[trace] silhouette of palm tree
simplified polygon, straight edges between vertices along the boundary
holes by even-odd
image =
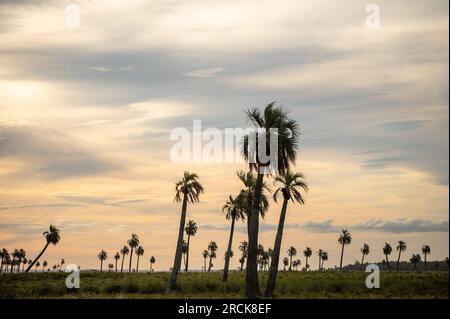
[[[317,253],[317,254],[319,258],[318,270],[320,271],[321,269],[322,262],[323,250],[321,249],[319,249]]]
[[[212,263],[212,259],[215,258],[216,258],[216,252],[218,248],[218,247],[215,241],[211,241],[208,245],[209,255],[209,261],[208,272],[210,272],[213,265]]]
[[[198,227],[195,221],[191,220],[189,220],[185,228],[186,235],[188,236],[187,243],[187,249],[186,256],[185,269],[186,273],[188,271],[189,259],[190,242],[190,238],[191,236],[195,236],[198,230]]]
[[[342,246],[340,262],[340,269],[342,269],[343,257],[344,253],[344,249],[345,245],[349,245],[350,244],[352,239],[351,235],[346,229],[342,230],[342,233],[339,238],[338,241]]]
[[[312,249],[310,247],[306,247],[306,248],[303,252],[304,255],[306,259],[305,265],[305,269],[308,270],[310,267],[308,261],[308,260],[312,255]]]
[[[400,261],[401,253],[406,250],[407,246],[405,242],[403,241],[398,241],[398,244],[396,248],[399,253],[397,262],[396,271],[399,271],[399,267]]]
[[[204,264],[203,271],[206,272],[206,263],[207,259],[209,256],[209,254],[208,250],[204,250],[202,253],[202,256],[204,260]]]
[[[186,268],[186,255],[188,251],[188,245],[186,241],[184,239],[182,245],[182,250],[183,262]]]
[[[298,146],[299,127],[296,121],[288,118],[288,111],[283,107],[275,107],[275,101],[266,106],[263,112],[255,108],[246,111],[247,120],[257,129],[265,129],[266,145],[266,150],[270,149],[271,139],[273,135],[268,133],[272,130],[277,128],[277,133],[276,137],[278,141],[277,160],[277,165],[274,170],[282,174],[289,168],[291,163],[295,163]],[[255,298],[260,294],[257,269],[257,259],[259,216],[261,196],[263,188],[264,176],[268,167],[268,163],[259,162],[260,156],[258,148],[254,149],[249,153],[249,136],[244,136],[243,151],[243,156],[249,163],[249,168],[257,171],[257,178],[255,186],[251,212],[248,217],[250,226],[249,229],[249,243],[247,264],[246,271],[246,297],[251,298]],[[256,135],[256,143],[260,138]],[[256,157],[253,156],[253,151],[255,152]]]
[[[283,260],[283,271],[286,271],[286,267],[289,265],[289,259],[288,257],[284,257]]]
[[[363,247],[361,249],[362,256],[361,267],[360,269],[362,270],[363,269],[364,261],[364,257],[369,254],[370,250],[370,248],[368,244],[364,243]]]
[[[226,213],[225,217],[227,220],[231,220],[231,225],[229,238],[227,250],[225,254],[225,261],[223,277],[223,282],[227,282],[229,269],[230,257],[231,257],[232,245],[235,223],[238,219],[244,220],[245,218],[243,207],[243,203],[242,198],[238,197],[234,198],[230,195],[226,203],[223,207],[222,210]]]
[[[417,263],[421,261],[421,256],[418,254],[413,254],[411,258],[410,257],[410,262],[414,265],[414,269],[417,271],[418,270],[417,265]]]
[[[40,263],[38,260],[35,265],[35,271],[36,273],[39,267],[40,267]]]
[[[156,258],[153,256],[152,255],[149,261],[150,261],[150,272],[154,271],[153,270],[153,264],[156,262]]]
[[[114,267],[114,264],[110,263],[109,262],[108,267],[109,271],[112,271]]]
[[[115,264],[115,272],[118,272],[118,268],[117,265],[119,258],[120,260],[120,256],[119,252],[116,252],[115,256],[114,254]]]
[[[429,245],[423,245],[422,248],[422,252],[424,255],[424,269],[426,272],[427,268],[427,255],[429,255],[431,251],[431,249]]]
[[[241,265],[240,268],[241,272],[243,270],[243,266],[247,257],[248,251],[248,242],[246,241],[244,241],[240,243],[239,249],[241,252],[241,259],[239,261]]]
[[[181,211],[180,222],[176,251],[173,264],[171,276],[169,281],[168,290],[175,290],[178,272],[181,266],[182,253],[183,237],[183,233],[186,218],[187,204],[190,203],[194,204],[194,203],[199,201],[200,194],[204,192],[203,186],[199,183],[197,174],[185,171],[182,179],[176,183],[176,194],[174,200],[176,202],[182,202],[182,207]]]
[[[291,271],[292,269],[292,259],[297,253],[296,249],[292,246],[287,250],[289,251],[287,251],[289,258],[290,256],[289,269],[287,270]]]
[[[43,265],[43,272],[44,272],[46,267],[48,266],[48,262],[44,260]]]
[[[137,248],[140,242],[138,235],[134,234],[132,234],[131,237],[127,242],[130,248],[130,252],[129,267],[129,272],[131,272],[132,260],[133,252],[135,248]]]
[[[121,272],[122,274],[123,270],[124,263],[125,257],[125,255],[128,255],[130,250],[129,249],[127,246],[124,246],[120,251],[122,255]]]
[[[59,242],[60,238],[59,230],[55,227],[55,226],[51,225],[49,227],[49,231],[44,232],[43,235],[46,239],[46,244],[43,249],[40,253],[27,268],[26,272],[28,272],[44,253],[49,245],[51,244],[55,245]]]
[[[107,258],[107,252],[103,250],[101,250],[101,251],[98,255],[98,257],[100,261],[100,271],[102,271],[103,263]]]
[[[138,248],[136,248],[137,262],[136,272],[140,271],[139,270],[139,265],[140,255],[141,257],[144,253],[144,248],[142,246],[138,246]]]
[[[390,244],[389,243],[385,243],[384,247],[383,248],[383,254],[384,254],[386,258],[386,262],[388,269],[389,271],[390,269],[389,259],[388,257],[391,253],[392,252],[392,248]]]
[[[9,253],[7,249],[3,248],[0,252],[1,261],[0,266],[0,274],[3,270],[3,266],[6,260],[8,260],[10,258]]]
[[[265,297],[272,297],[275,288],[279,262],[284,226],[288,203],[290,199],[294,203],[304,204],[304,200],[300,192],[302,189],[306,192],[308,188],[306,184],[303,180],[303,175],[300,173],[294,173],[288,168],[285,173],[278,175],[275,179],[274,184],[279,183],[281,186],[274,193],[273,198],[276,203],[279,195],[282,194],[283,198],[283,203],[279,219],[279,222],[274,245],[274,251],[268,280],[265,293]]]
[[[321,256],[322,264],[320,268],[323,269],[324,269],[324,262],[328,260],[328,253],[326,251],[322,251]]]

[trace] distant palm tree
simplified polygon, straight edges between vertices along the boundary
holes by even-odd
[[[20,257],[20,251],[18,249],[14,249],[13,253],[10,255],[12,255],[12,259],[11,264],[10,273],[13,273],[14,267],[16,263],[16,259],[17,261]]]
[[[423,245],[422,248],[422,252],[424,255],[424,268],[426,272],[427,269],[427,255],[430,254],[431,250],[430,246],[428,245]]]
[[[101,265],[100,263],[100,271],[102,271],[103,261],[105,261],[107,258],[107,252],[103,250],[98,254],[98,257],[100,261]]]
[[[364,261],[364,257],[369,254],[370,250],[370,248],[368,244],[364,243],[363,247],[361,249],[362,256],[361,267],[360,269],[362,270],[363,269]]]
[[[108,267],[109,271],[112,271],[114,268],[114,264],[110,263],[109,262]]]
[[[48,266],[48,262],[44,260],[43,265],[43,272],[44,272],[46,267]]]
[[[411,258],[410,257],[410,262],[414,265],[414,269],[417,271],[418,270],[417,265],[417,263],[421,261],[421,256],[418,254],[413,254]]]
[[[150,261],[150,272],[154,271],[153,270],[153,265],[156,261],[155,257],[153,256],[151,256]]]
[[[182,179],[176,183],[176,188],[175,186],[176,193],[174,201],[177,202],[182,202],[182,205],[179,230],[175,256],[168,288],[170,290],[175,290],[178,272],[181,266],[182,253],[183,237],[183,232],[185,224],[186,217],[187,205],[189,202],[193,204],[199,201],[200,194],[204,192],[203,187],[198,180],[198,175],[187,171],[184,174]]]
[[[279,264],[279,260],[281,249],[282,239],[287,208],[289,200],[290,200],[294,203],[304,204],[304,199],[301,193],[301,190],[307,192],[308,188],[306,184],[303,180],[304,176],[300,173],[295,173],[288,169],[282,174],[276,176],[274,184],[278,183],[281,186],[275,190],[273,197],[275,202],[277,202],[278,196],[282,193],[283,201],[275,240],[273,257],[271,263],[268,281],[265,292],[265,297],[272,297],[275,289],[277,275]]]
[[[239,249],[241,252],[241,259],[239,261],[241,265],[240,268],[241,272],[243,270],[243,266],[247,257],[248,249],[248,242],[246,241],[244,241],[240,243]]]
[[[321,258],[322,262],[321,269],[324,269],[324,262],[328,260],[328,253],[326,251],[322,251]]]
[[[118,268],[117,265],[119,258],[120,260],[120,256],[119,252],[116,252],[115,256],[114,254],[115,264],[115,272],[118,272]]]
[[[65,263],[65,260],[63,259],[61,259],[60,266],[60,270],[61,268]]]
[[[7,249],[3,248],[0,252],[1,261],[0,266],[0,274],[3,270],[3,266],[4,262],[10,258],[9,255],[9,253]]]
[[[286,271],[286,267],[289,265],[289,259],[288,257],[284,257],[283,260],[283,271]]]
[[[227,250],[225,256],[225,261],[223,277],[223,282],[227,282],[228,276],[229,266],[232,248],[232,244],[234,232],[235,222],[240,219],[244,220],[245,218],[242,199],[238,197],[234,198],[230,195],[226,203],[223,207],[222,210],[226,213],[225,217],[227,220],[231,220],[231,225],[229,238]]]
[[[188,251],[188,245],[186,241],[184,239],[182,245],[182,250],[183,262],[186,268],[186,255]]]
[[[292,269],[292,258],[296,256],[297,252],[295,248],[292,245],[288,250],[287,252],[289,257],[290,257],[289,269],[287,270],[291,271]]]
[[[208,272],[210,272],[213,265],[212,264],[212,259],[215,258],[216,258],[216,252],[218,248],[218,247],[215,241],[211,241],[208,245],[209,255],[209,261]]]
[[[198,227],[195,221],[191,220],[189,220],[185,228],[186,235],[188,236],[187,243],[187,249],[186,258],[185,269],[186,273],[188,271],[189,259],[190,242],[190,238],[191,236],[195,236],[198,230]]]
[[[385,243],[384,247],[383,248],[383,254],[384,254],[386,258],[386,262],[388,269],[389,271],[390,269],[389,259],[388,257],[391,253],[392,252],[392,248],[390,244],[389,243]]]
[[[35,265],[35,271],[36,273],[39,267],[40,267],[40,263],[38,260]]]
[[[57,267],[57,265],[53,265],[52,270],[53,268],[53,272],[55,272]]]
[[[319,249],[317,253],[319,258],[319,264],[318,268],[319,272],[321,270],[322,260],[323,250],[321,249]]]
[[[138,246],[136,249],[137,261],[137,263],[136,272],[140,271],[139,270],[139,265],[140,255],[141,257],[144,253],[144,248],[142,246]]]
[[[121,272],[122,274],[123,270],[124,263],[125,257],[125,255],[128,255],[130,250],[129,249],[127,246],[124,246],[120,251],[122,255]]]
[[[27,258],[25,256],[22,260],[22,266],[23,264],[22,269],[23,273],[25,270],[25,266],[28,262]],[[31,264],[31,261],[30,262]]]
[[[270,149],[272,134],[268,133],[277,129],[276,137],[278,142],[277,163],[277,167],[268,167],[268,164],[260,162],[259,148],[255,148],[256,157],[253,157],[252,152],[249,153],[249,136],[244,136],[244,142],[242,146],[244,158],[249,162],[250,169],[255,169],[257,173],[257,178],[255,186],[251,212],[249,216],[249,243],[247,264],[246,271],[246,298],[255,298],[260,294],[257,267],[257,257],[259,222],[259,215],[264,178],[268,168],[272,169],[281,174],[283,174],[289,168],[291,163],[295,163],[298,146],[299,127],[296,121],[288,118],[288,111],[282,106],[277,107],[273,102],[266,106],[263,112],[255,108],[249,109],[246,113],[247,119],[256,129],[265,129],[266,145],[265,150]],[[256,143],[260,137],[256,135]],[[254,162],[254,158],[259,159]]]
[[[306,248],[303,252],[304,257],[305,255],[306,260],[305,264],[305,268],[307,271],[310,267],[309,262],[308,264],[308,260],[312,255],[312,249],[310,247],[306,247]]]
[[[50,244],[56,245],[59,242],[60,238],[59,230],[54,226],[50,224],[49,231],[44,232],[43,235],[46,239],[46,244],[43,249],[40,253],[27,268],[26,272],[30,272],[29,271],[44,253],[47,248]]]
[[[131,237],[127,242],[130,248],[130,252],[129,267],[129,272],[131,272],[132,260],[133,252],[138,246],[140,242],[138,235],[134,234],[132,234]]]
[[[352,239],[351,235],[346,229],[342,230],[342,233],[339,238],[338,241],[342,246],[341,256],[340,261],[340,269],[342,269],[343,257],[344,253],[344,249],[345,245],[349,245],[350,244]]]
[[[397,262],[396,271],[399,271],[399,266],[401,254],[401,252],[405,251],[407,247],[406,243],[403,241],[398,241],[398,244],[396,248],[399,253]]]
[[[206,272],[206,263],[207,259],[209,256],[209,254],[208,250],[204,250],[202,253],[202,256],[204,260],[204,264],[203,271]]]

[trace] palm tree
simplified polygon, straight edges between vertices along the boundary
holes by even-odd
[[[399,253],[397,263],[396,271],[399,271],[399,264],[400,262],[401,252],[405,251],[407,247],[406,243],[403,241],[398,241],[398,244],[396,248]]]
[[[182,245],[182,250],[183,262],[186,268],[186,255],[188,250],[188,246],[186,241],[184,239]]]
[[[286,267],[289,265],[289,259],[288,257],[284,257],[283,260],[283,271],[286,271]]]
[[[209,258],[209,254],[208,250],[204,250],[202,253],[202,255],[204,260],[204,264],[203,271],[206,272],[206,263],[208,256]]]
[[[127,242],[130,248],[130,252],[129,267],[129,272],[131,272],[132,260],[133,252],[138,246],[140,242],[138,235],[134,234],[132,234],[131,237]]]
[[[107,252],[103,250],[101,250],[101,251],[98,255],[98,257],[101,263],[100,267],[100,271],[102,271],[103,261],[105,261],[107,258]]]
[[[121,272],[122,274],[123,270],[124,262],[125,258],[126,257],[124,256],[129,254],[129,248],[126,246],[124,246],[120,251],[122,255]]]
[[[63,259],[61,259],[60,266],[60,270],[61,268],[65,263],[65,260]]]
[[[156,261],[155,257],[153,256],[151,256],[150,261],[150,272],[154,271],[153,270],[153,265]]]
[[[319,258],[318,270],[320,271],[321,269],[322,262],[323,250],[321,249],[319,249],[317,253]]]
[[[120,260],[120,256],[119,252],[116,252],[115,256],[114,254],[115,264],[115,272],[118,272],[118,268],[117,265],[119,258]]]
[[[0,274],[3,270],[3,266],[4,262],[10,258],[9,255],[9,253],[7,249],[3,248],[0,252],[1,259],[0,268]]]
[[[142,246],[138,246],[138,248],[136,248],[137,262],[136,272],[140,271],[139,270],[139,263],[140,255],[141,257],[144,253],[144,248]]]
[[[56,245],[59,242],[60,238],[59,230],[54,226],[50,224],[49,231],[44,232],[43,235],[46,239],[46,244],[43,249],[40,253],[27,268],[26,272],[30,272],[29,271],[44,253],[47,248],[50,244]]]
[[[108,267],[109,271],[112,271],[114,267],[114,264],[110,263],[109,262]]]
[[[321,257],[322,263],[321,267],[319,268],[324,269],[324,262],[328,260],[328,253],[326,251],[322,251]]]
[[[53,265],[52,270],[53,268],[53,272],[55,272],[57,267],[57,265]]]
[[[35,265],[35,271],[36,273],[39,267],[40,267],[40,263],[38,260]]]
[[[185,228],[186,235],[188,236],[187,243],[186,261],[185,265],[185,269],[186,273],[188,271],[189,259],[190,242],[190,238],[191,236],[195,236],[198,230],[197,224],[193,220],[189,220]]]
[[[385,243],[384,247],[383,248],[383,254],[384,254],[386,258],[386,262],[388,269],[389,271],[390,269],[389,259],[388,257],[391,253],[392,252],[392,248],[390,244],[389,243]]]
[[[168,288],[170,290],[175,290],[178,272],[181,266],[182,252],[183,237],[183,233],[186,217],[187,206],[188,202],[193,204],[199,201],[200,194],[204,192],[203,186],[199,183],[197,174],[185,171],[182,179],[176,183],[176,188],[175,186],[176,194],[174,200],[176,202],[182,202],[182,206],[180,220],[179,230],[175,256]]]
[[[296,249],[292,246],[288,249],[287,253],[290,258],[289,269],[287,270],[291,271],[292,269],[292,259],[297,253]]]
[[[23,264],[22,269],[23,273],[25,269],[25,266],[28,262],[27,258],[23,258],[22,261],[22,266]],[[31,264],[31,261],[30,262]]]
[[[257,129],[264,129],[266,141],[265,150],[270,150],[270,145],[275,143],[270,139],[273,135],[273,130],[277,130],[276,135],[278,143],[278,149],[271,152],[276,152],[277,163],[273,170],[267,171],[268,163],[262,163],[260,160],[259,147],[249,151],[249,136],[244,136],[243,151],[244,158],[249,162],[249,166],[251,170],[256,170],[257,174],[257,178],[254,190],[254,195],[252,199],[252,207],[249,217],[249,245],[246,272],[246,297],[251,298],[255,298],[260,294],[257,269],[257,256],[259,224],[259,215],[264,178],[265,173],[273,173],[277,172],[283,174],[289,168],[291,163],[295,163],[298,146],[299,127],[296,121],[289,119],[287,110],[283,107],[275,107],[275,101],[266,106],[263,112],[255,108],[246,111],[247,120]],[[256,136],[256,145],[260,137]]]
[[[244,241],[240,243],[239,249],[241,252],[242,253],[241,258],[239,261],[241,265],[240,270],[241,271],[243,270],[243,266],[247,257],[248,251],[248,242],[246,241]]]
[[[48,262],[44,260],[43,265],[43,272],[44,272],[46,267],[48,266]]]
[[[211,241],[208,245],[209,255],[209,261],[208,272],[210,272],[212,267],[212,259],[215,258],[216,258],[216,252],[218,248],[218,247],[215,241]]]
[[[417,263],[421,261],[421,256],[418,254],[413,254],[411,258],[410,257],[410,262],[414,265],[414,269],[417,271],[418,270],[417,265]]]
[[[13,273],[14,268],[16,260],[16,259],[20,258],[20,253],[18,249],[14,249],[14,250],[11,255],[12,255],[11,265],[10,272],[11,273]]]
[[[369,254],[370,250],[370,248],[368,244],[364,243],[363,247],[361,249],[362,257],[361,266],[361,270],[363,269],[364,259],[365,256]]]
[[[245,219],[244,211],[242,208],[243,204],[242,201],[242,197],[240,200],[239,196],[236,198],[234,198],[230,195],[226,203],[223,207],[222,210],[226,213],[225,217],[227,220],[231,220],[231,225],[229,238],[227,250],[225,256],[225,261],[223,277],[223,282],[227,282],[228,276],[229,266],[232,248],[232,244],[235,224],[236,221],[240,219],[243,220]]]
[[[308,270],[310,267],[308,261],[308,260],[312,255],[312,249],[310,247],[306,247],[306,248],[303,252],[304,255],[306,259],[305,265],[305,269]]]
[[[270,271],[265,293],[265,297],[272,297],[275,288],[279,262],[284,226],[288,203],[290,199],[294,203],[296,202],[302,205],[304,204],[304,200],[299,190],[304,190],[305,192],[309,189],[303,179],[303,175],[300,173],[295,173],[288,169],[285,173],[276,177],[274,183],[279,183],[281,186],[274,193],[273,197],[275,202],[277,202],[278,197],[281,193],[283,197],[283,203],[279,219],[279,222],[275,240],[273,257],[271,262]]]
[[[427,255],[430,254],[431,250],[430,246],[429,245],[426,245],[422,246],[422,252],[424,255],[424,268],[426,272],[427,269]]]
[[[351,235],[346,229],[342,230],[342,233],[339,238],[338,241],[342,246],[341,256],[340,261],[340,269],[342,269],[343,257],[344,253],[344,249],[345,245],[349,245],[351,243],[352,237],[351,239]]]

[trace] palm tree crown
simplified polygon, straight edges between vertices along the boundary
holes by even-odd
[[[303,180],[304,177],[302,173],[294,173],[289,169],[283,174],[277,175],[274,181],[274,184],[279,182],[282,186],[275,190],[273,197],[275,202],[277,202],[277,199],[281,192],[284,199],[295,201],[301,204],[304,204],[304,199],[300,193],[299,189],[303,189],[306,193],[308,190],[308,186]]]
[[[202,186],[198,180],[198,175],[187,171],[185,171],[182,179],[176,183],[176,188],[175,186],[176,194],[174,200],[181,203],[183,196],[181,195],[186,194],[188,202],[194,203],[199,201],[199,195],[205,191]]]
[[[344,229],[343,231],[342,229],[342,233],[339,238],[338,241],[341,245],[346,245],[350,244],[352,239],[351,235],[348,231]]]
[[[403,241],[398,241],[398,243],[397,248],[396,246],[397,251],[402,251],[402,252],[406,250],[407,246],[405,242]]]
[[[383,248],[383,254],[386,255],[390,255],[392,251],[392,248],[390,244],[389,243],[385,243],[385,246]]]

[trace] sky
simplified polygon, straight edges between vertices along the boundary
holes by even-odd
[[[287,108],[301,127],[300,148],[294,170],[303,172],[309,187],[305,205],[289,204],[282,248],[282,258],[290,246],[296,247],[304,267],[302,252],[307,245],[313,249],[312,268],[317,268],[317,249],[329,251],[328,267],[339,264],[338,233],[344,228],[350,231],[354,240],[345,250],[344,264],[361,259],[360,249],[365,242],[372,248],[365,260],[372,262],[383,260],[382,247],[386,241],[395,246],[398,240],[406,241],[405,261],[425,244],[432,246],[429,260],[441,260],[449,255],[449,177],[449,73],[449,32],[448,1],[432,0],[399,1],[197,0],[94,0],[54,1],[0,0],[0,248],[24,248],[30,258],[36,256],[45,243],[42,234],[52,223],[61,229],[61,243],[48,249],[44,257],[52,266],[62,258],[85,269],[99,267],[97,255],[102,248],[108,252],[108,262],[134,232],[138,234],[145,251],[140,268],[147,269],[150,256],[156,256],[155,271],[172,267],[181,206],[174,202],[174,186],[185,170],[196,171],[205,190],[198,204],[188,206],[188,218],[195,220],[200,230],[191,241],[190,266],[199,270],[203,264],[201,253],[212,239],[219,245],[215,268],[222,268],[230,225],[221,209],[229,195],[235,195],[242,189],[235,172],[246,168],[245,163],[172,163],[169,153],[175,142],[169,138],[173,128],[192,129],[193,120],[201,120],[203,129],[247,127],[244,111],[253,107],[262,108],[272,101]],[[266,249],[273,246],[281,205],[271,201],[269,211],[260,225],[260,241]],[[245,226],[238,222],[230,268],[238,267],[238,244],[246,239]],[[366,12],[367,4],[376,4],[379,10]],[[377,12],[379,25],[369,23]]]

